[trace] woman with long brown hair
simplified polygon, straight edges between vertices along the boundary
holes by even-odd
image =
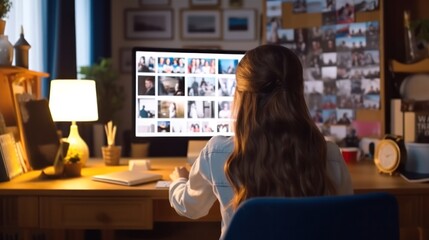
[[[236,87],[233,110],[234,122],[234,137],[214,136],[202,151],[189,172],[183,167],[177,167],[171,175],[172,181],[169,192],[171,206],[181,215],[193,218],[198,218],[206,215],[216,200],[220,203],[222,218],[222,233],[224,233],[235,210],[242,202],[249,198],[265,196],[288,197],[298,197],[349,194],[353,193],[350,176],[337,145],[331,142],[327,142],[311,118],[304,97],[303,70],[299,59],[290,49],[277,45],[263,45],[247,52],[238,65],[236,73]]]

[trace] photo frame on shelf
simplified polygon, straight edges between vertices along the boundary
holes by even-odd
[[[132,55],[132,48],[122,47],[124,48],[120,48],[119,52],[120,66],[120,72],[123,73],[131,73],[132,71],[132,66],[133,62]]]
[[[172,39],[174,34],[173,23],[173,11],[170,9],[154,9],[150,10],[132,9],[127,9],[124,14],[125,32],[125,39]]]
[[[236,8],[242,7],[243,5],[243,0],[229,0],[229,7]]]
[[[221,12],[217,10],[190,10],[186,9],[181,11],[181,37],[184,39],[221,39]]]
[[[254,40],[256,35],[256,29],[258,29],[256,26],[256,11],[253,9],[235,9],[231,10],[223,10],[223,40]]]
[[[140,0],[140,5],[143,6],[152,6],[156,7],[161,6],[166,6],[170,5],[170,0]]]
[[[208,7],[212,8],[213,7],[219,7],[220,5],[220,0],[189,0],[189,5],[193,8]]]

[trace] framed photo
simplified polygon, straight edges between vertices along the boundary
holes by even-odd
[[[234,8],[238,8],[243,6],[243,0],[229,0],[229,6]]]
[[[214,10],[182,10],[181,15],[182,13],[181,20],[182,21],[181,34],[183,39],[219,39],[221,36],[221,15],[220,11]]]
[[[169,9],[165,10],[150,10],[130,9],[125,10],[125,38],[130,39],[173,39],[173,11]]]
[[[132,55],[132,48],[120,48],[119,53],[119,57],[120,63],[119,61],[120,67],[120,72],[123,73],[131,73],[132,71],[132,66],[133,62]]]
[[[256,25],[256,11],[253,9],[244,9],[238,10],[223,10],[223,38],[226,40],[251,40],[255,39],[257,26]]]
[[[165,6],[170,4],[170,0],[140,0],[140,5],[145,6]]]
[[[216,7],[220,5],[220,0],[189,0],[190,2],[190,6],[193,7]]]

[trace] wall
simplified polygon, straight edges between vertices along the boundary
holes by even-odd
[[[181,48],[185,46],[218,46],[223,49],[232,50],[245,50],[253,48],[260,44],[261,34],[261,16],[263,9],[263,0],[242,0],[243,4],[241,8],[248,8],[256,10],[256,36],[254,40],[238,41],[210,40],[182,40],[180,34],[180,9],[190,9],[189,0],[170,0],[169,6],[164,7],[150,8],[140,5],[140,0],[123,0],[119,1],[115,0],[111,2],[112,12],[112,57],[115,65],[119,67],[120,53],[122,49],[136,47],[134,46]],[[124,13],[126,9],[139,9],[143,10],[152,9],[164,9],[168,8],[173,10],[174,26],[174,37],[170,40],[135,40],[125,39],[124,34]],[[117,123],[119,131],[117,142],[119,145],[123,142],[122,135],[125,130],[131,129],[132,116],[131,89],[132,77],[131,73],[121,73],[120,77],[127,96],[123,111],[118,114],[123,117],[121,122]],[[220,0],[219,10],[232,8],[229,5],[229,0]]]
[[[305,94],[311,115],[323,130],[324,135],[332,135],[339,141],[346,137],[350,128],[354,128],[358,137],[381,137],[384,133],[384,110],[385,112],[383,87],[384,82],[383,57],[383,30],[383,1],[380,0],[378,9],[370,9],[354,7],[353,18],[346,19],[337,17],[335,10],[322,13],[322,2],[307,5],[318,11],[297,13],[293,10],[297,6],[290,2],[281,2],[275,1],[267,2],[267,22],[273,22],[274,26],[279,37],[270,37],[277,34],[268,35],[271,42],[291,47],[302,61],[304,69]],[[377,60],[368,63],[363,61],[352,61],[354,55],[355,59],[363,59],[366,54]],[[376,30],[371,34],[365,34],[369,22]],[[337,1],[337,9],[342,6],[344,10],[347,1]],[[326,47],[328,38],[336,45],[330,48]],[[343,27],[335,30],[329,29],[334,25]],[[349,123],[343,121],[342,116],[347,116]],[[347,43],[348,47],[340,46],[341,42]],[[290,29],[294,29],[292,34],[286,35]],[[336,30],[336,34],[328,34]],[[271,31],[274,27],[267,26]],[[359,32],[352,29],[359,28]],[[331,60],[327,60],[331,55]]]

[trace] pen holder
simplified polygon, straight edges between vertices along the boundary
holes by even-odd
[[[121,146],[105,146],[103,147],[102,148],[102,153],[103,159],[105,164],[109,166],[119,165],[121,154]]]

